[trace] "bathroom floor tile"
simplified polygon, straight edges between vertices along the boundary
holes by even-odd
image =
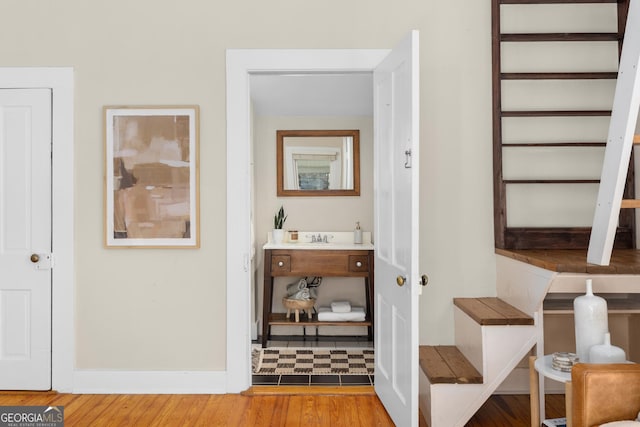
[[[280,381],[279,385],[310,385],[310,375],[281,375]]]
[[[341,381],[342,385],[372,385],[369,375],[341,375]]]
[[[252,375],[252,384],[255,385],[279,385],[280,375]]]
[[[338,375],[312,375],[310,380],[311,385],[322,385],[337,386],[341,385],[340,376]]]

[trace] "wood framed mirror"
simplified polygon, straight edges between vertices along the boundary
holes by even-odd
[[[277,197],[289,196],[360,196],[360,167],[359,130],[277,130]]]

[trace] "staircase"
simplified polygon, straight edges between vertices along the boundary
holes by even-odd
[[[530,351],[538,341],[538,330],[532,317],[498,298],[488,297],[484,298],[454,298],[455,346],[420,346],[420,408],[430,427],[452,427],[463,426],[475,413],[518,364]]]
[[[494,211],[495,247],[503,249],[586,249],[590,240],[593,214],[607,138],[607,129],[612,119],[612,102],[618,74],[618,59],[623,43],[629,0],[492,0]],[[632,211],[626,210],[613,222],[616,248],[634,248],[635,218]],[[634,198],[633,162],[623,176],[625,199]]]
[[[495,247],[501,249],[586,249],[593,237],[591,208],[598,188],[600,192],[593,226],[600,247],[590,263],[607,265],[614,239],[617,248],[635,248],[635,216],[627,210],[618,215],[619,208],[640,208],[640,200],[635,199],[633,160],[630,154],[631,143],[639,144],[640,137],[632,137],[640,99],[640,0],[492,0],[494,199]],[[538,357],[543,353],[542,303],[556,274],[528,266],[511,268],[508,261],[499,261],[497,291],[498,298],[454,298],[455,346],[420,346],[420,408],[430,427],[462,427],[497,389],[535,346]],[[570,8],[596,28],[587,30],[573,28],[549,30],[545,21],[540,31],[525,29],[534,16],[543,16],[538,8]],[[576,56],[579,60],[563,62],[569,49],[592,53],[595,45],[603,47],[596,55]],[[527,63],[530,51],[541,55],[542,61]],[[623,55],[618,68],[615,60],[621,51]],[[604,157],[604,168],[600,174],[600,156]],[[555,19],[560,14],[547,12],[547,17]],[[609,99],[615,86],[612,110]],[[503,22],[514,16],[516,23]],[[603,16],[603,26],[595,17]],[[546,48],[552,61],[544,57]],[[623,43],[626,29],[629,40]]]

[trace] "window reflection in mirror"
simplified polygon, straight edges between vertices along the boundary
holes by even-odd
[[[277,135],[277,196],[358,196],[360,192],[359,172],[359,130],[278,130]]]

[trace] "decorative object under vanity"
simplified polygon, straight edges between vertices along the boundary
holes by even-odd
[[[283,305],[287,310],[286,319],[290,319],[291,310],[294,311],[295,322],[300,322],[300,312],[301,310],[305,311],[309,320],[312,320],[312,310],[315,303],[315,299],[302,300],[296,299],[286,298],[282,298]]]
[[[593,294],[592,283],[592,279],[586,279],[586,293],[574,299],[574,312],[575,328],[576,352],[580,361],[584,363],[589,363],[589,351],[592,346],[603,344],[605,338],[605,334],[609,332],[608,325],[608,320],[607,303],[605,299]]]

